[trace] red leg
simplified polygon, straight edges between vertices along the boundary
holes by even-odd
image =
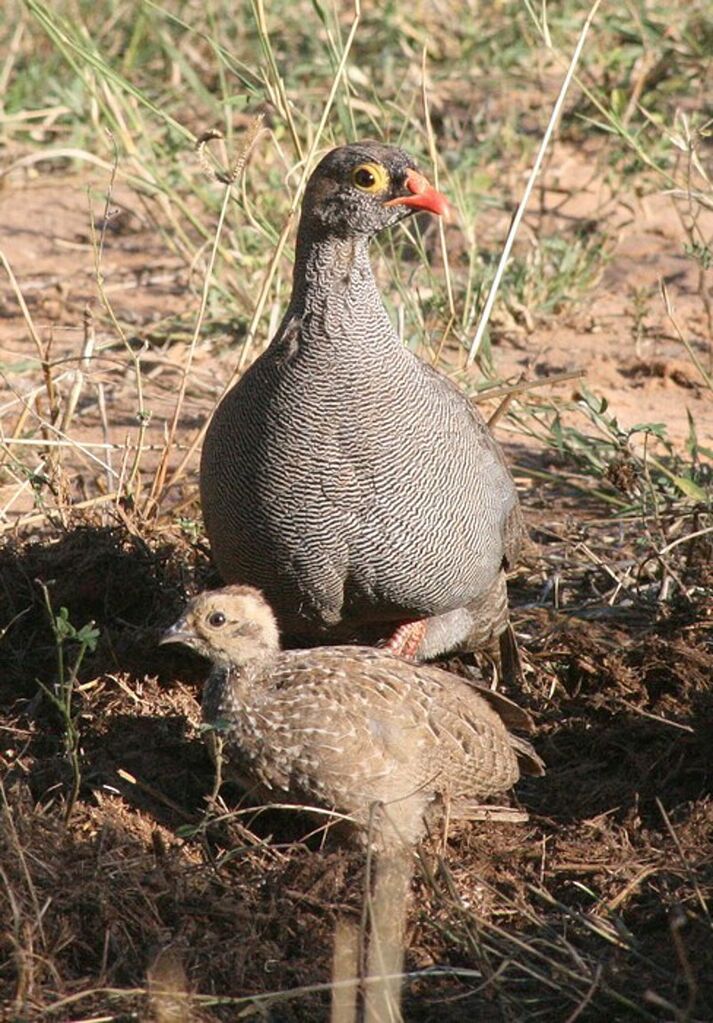
[[[384,642],[384,648],[406,659],[415,659],[416,655],[425,635],[427,626],[427,619],[407,620],[398,626],[390,637]]]

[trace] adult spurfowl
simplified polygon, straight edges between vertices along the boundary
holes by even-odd
[[[478,688],[435,666],[414,664],[384,650],[350,646],[281,651],[276,620],[264,597],[252,587],[230,586],[195,597],[160,642],[182,642],[213,662],[203,693],[203,720],[223,736],[227,770],[260,796],[332,809],[366,827],[377,804],[383,804],[400,837],[411,842],[420,837],[425,819],[447,812],[453,819],[469,817],[481,798],[506,791],[518,780],[520,773],[543,774],[543,764],[529,743],[510,734],[505,722],[528,725],[528,715],[506,698],[484,687]]]
[[[448,206],[403,150],[370,140],[336,148],[322,159],[307,184],[298,234],[291,300],[274,340],[219,404],[207,433],[201,460],[201,496],[206,528],[219,571],[225,581],[254,584],[266,594],[284,632],[308,643],[386,641],[394,651],[421,659],[455,649],[470,649],[509,635],[505,572],[517,555],[523,531],[516,489],[500,450],[476,407],[446,378],[402,345],[381,302],[368,257],[369,239],[419,210],[442,215]]]

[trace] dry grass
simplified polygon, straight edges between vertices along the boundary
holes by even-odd
[[[517,3],[424,6],[418,14],[380,5],[234,4],[48,4],[27,0],[1,22],[0,198],[12,227],[0,244],[6,282],[0,295],[0,654],[2,658],[0,886],[0,1016],[13,1020],[323,1020],[329,1015],[335,929],[352,939],[365,903],[364,857],[295,812],[249,808],[229,788],[218,797],[196,721],[202,664],[157,648],[156,638],[190,593],[215,582],[196,498],[196,458],[207,417],[228,381],[258,353],[279,320],[289,292],[291,229],[306,176],[319,149],[357,134],[404,142],[439,179],[461,213],[441,234],[419,224],[382,241],[376,265],[399,330],[473,392],[493,386],[490,405],[515,466],[534,542],[512,585],[526,665],[522,699],[536,716],[548,775],[517,788],[528,823],[476,823],[424,848],[417,864],[406,941],[404,1011],[407,1021],[660,1020],[693,1023],[713,1018],[711,743],[713,739],[713,561],[710,386],[712,372],[709,18],[704,1],[675,14],[663,0],[599,10],[479,352],[477,378],[464,372],[496,261],[586,13],[571,2],[537,12]],[[675,259],[664,244],[650,256],[664,285],[621,296],[608,325],[619,332],[610,348],[589,310],[616,297],[624,210],[661,197],[675,213]],[[674,387],[690,414],[683,434],[625,411],[643,377]],[[578,368],[588,353],[632,346],[611,406],[600,400],[596,358],[585,385]],[[574,365],[547,362],[548,338],[582,322]],[[563,180],[559,168],[581,150],[587,176]],[[353,974],[354,948],[346,947],[343,976]]]

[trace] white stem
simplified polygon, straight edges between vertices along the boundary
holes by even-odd
[[[601,0],[595,0],[584,23],[577,43],[541,143],[522,198],[511,223],[498,266],[469,351],[468,364],[472,364],[478,354],[492,311],[502,277],[509,258],[512,247],[527,206],[553,132],[559,117],[585,42],[586,37]]]

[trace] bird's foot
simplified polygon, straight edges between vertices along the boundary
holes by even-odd
[[[418,652],[426,633],[428,619],[407,620],[400,624],[384,644],[384,648],[401,657],[412,660],[417,659]]]

